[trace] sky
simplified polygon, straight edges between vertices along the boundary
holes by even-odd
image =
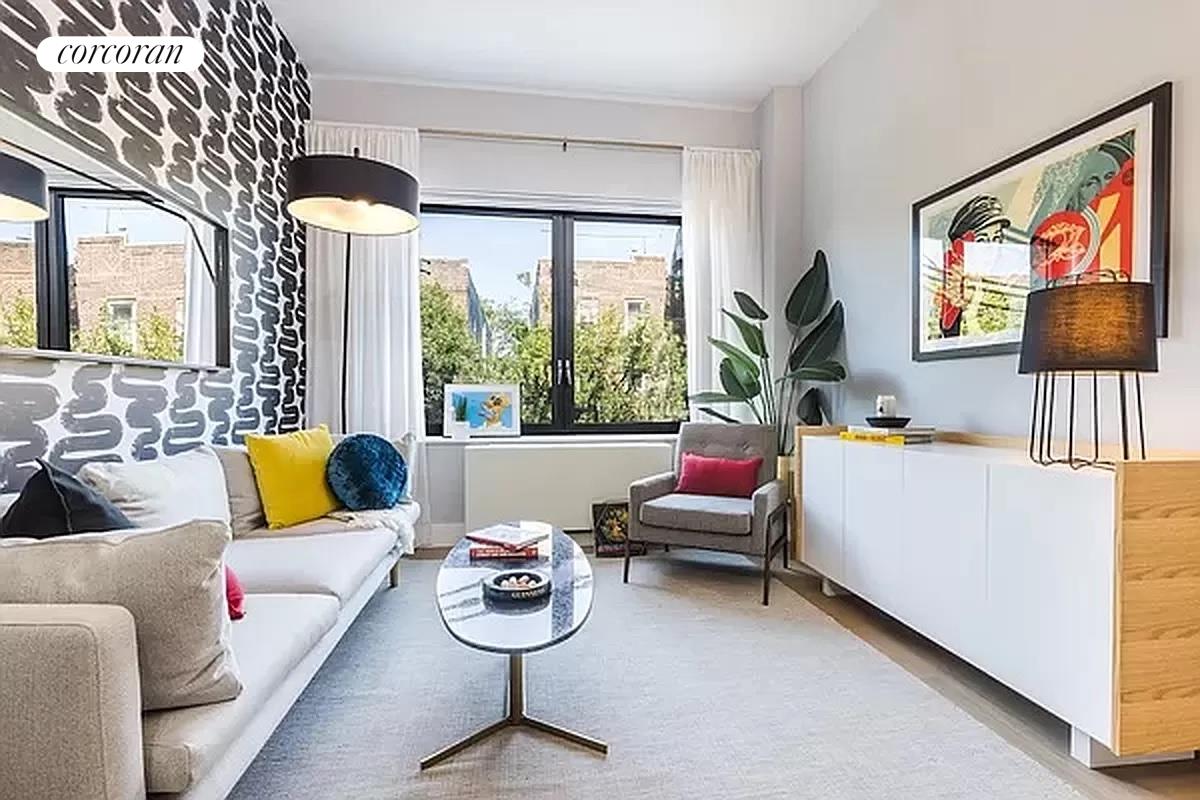
[[[547,219],[453,215],[428,213],[421,216],[420,249],[423,258],[465,258],[469,260],[472,279],[481,296],[501,303],[521,305],[529,302],[532,289],[519,282],[520,273],[533,273],[538,259],[551,257],[551,221]],[[634,254],[658,255],[669,259],[674,250],[677,226],[604,222],[575,222],[575,258],[629,259]]]

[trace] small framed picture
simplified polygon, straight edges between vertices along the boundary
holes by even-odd
[[[450,436],[490,437],[519,436],[521,431],[520,416],[520,390],[518,384],[447,384],[444,388],[444,417],[446,434]]]

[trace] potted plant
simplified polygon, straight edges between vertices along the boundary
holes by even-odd
[[[794,420],[817,426],[827,417],[825,410],[828,406],[819,388],[808,383],[834,383],[846,379],[846,369],[834,356],[844,333],[844,310],[840,299],[829,304],[829,276],[826,255],[818,249],[811,266],[795,285],[786,302],[783,314],[792,337],[786,362],[778,378],[773,371],[763,325],[770,317],[757,301],[744,292],[734,292],[734,299],[740,313],[721,309],[735,324],[741,340],[741,346],[712,336],[709,342],[724,355],[718,370],[721,389],[696,393],[690,396],[691,402],[701,404],[699,410],[722,421],[736,423],[741,421],[715,408],[711,404],[735,404],[745,406],[760,423],[773,425],[776,429],[780,478],[790,480]]]
[[[467,415],[467,396],[456,394],[452,400],[454,419],[448,423],[450,431],[451,438],[455,440],[465,440],[470,438],[470,427]]]

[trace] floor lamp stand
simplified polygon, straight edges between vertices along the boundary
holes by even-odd
[[[348,434],[347,426],[348,416],[348,349],[350,302],[351,268],[351,234],[346,232],[345,239],[344,300],[343,307],[342,353],[341,376],[341,434]]]

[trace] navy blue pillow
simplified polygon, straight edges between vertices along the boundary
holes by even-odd
[[[115,505],[67,472],[39,459],[40,471],[28,479],[18,497],[0,521],[0,537],[27,537],[42,539],[69,534],[127,529],[136,527]]]
[[[350,510],[391,508],[396,505],[403,493],[408,477],[408,468],[402,455],[390,441],[372,434],[354,434],[343,439],[333,450],[326,465],[326,479],[335,496]]]

